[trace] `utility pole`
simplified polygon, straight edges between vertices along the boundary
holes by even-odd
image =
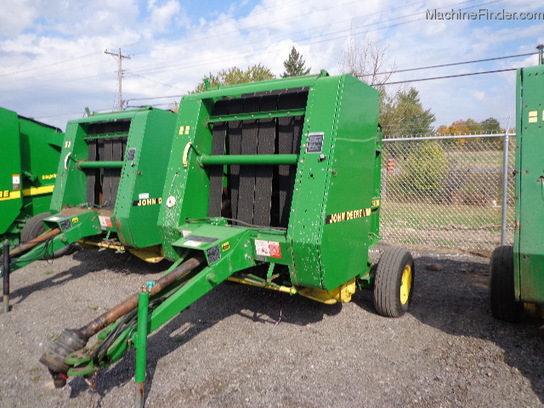
[[[543,54],[544,44],[541,44],[536,47],[539,51],[539,65],[543,65],[544,63],[544,58]]]
[[[103,51],[107,54],[111,55],[116,58],[117,58],[118,62],[118,72],[117,70],[118,76],[118,110],[123,110],[123,106],[122,85],[123,72],[122,65],[122,59],[131,59],[131,57],[127,55],[123,55],[121,52],[121,48],[119,48],[118,52],[112,52],[107,50]]]

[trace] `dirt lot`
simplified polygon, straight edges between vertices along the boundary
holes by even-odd
[[[541,322],[530,317],[517,326],[496,321],[490,315],[487,290],[488,264],[486,258],[413,251],[416,261],[416,285],[411,312],[399,319],[382,318],[374,312],[371,293],[360,291],[349,304],[327,306],[299,297],[234,285],[221,285],[149,338],[146,407],[514,407],[544,407],[544,346]],[[135,291],[144,281],[158,278],[160,268],[151,268],[128,255],[89,251],[77,253],[50,263],[41,261],[14,273],[11,282],[13,310],[8,314],[0,314],[0,407],[129,407],[134,405],[134,354],[130,351],[124,360],[98,375],[95,389],[91,391],[81,378],[71,379],[64,389],[54,389],[46,370],[38,361],[45,348],[62,329],[80,327]]]

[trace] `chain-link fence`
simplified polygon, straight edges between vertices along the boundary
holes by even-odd
[[[383,149],[381,231],[384,242],[393,244],[468,250],[492,250],[502,243],[513,242],[514,222],[514,194],[515,136],[510,135],[491,135],[384,139]]]

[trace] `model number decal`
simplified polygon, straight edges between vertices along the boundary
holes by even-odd
[[[326,216],[325,224],[329,224],[352,220],[370,216],[371,214],[371,208],[361,209],[331,214]]]

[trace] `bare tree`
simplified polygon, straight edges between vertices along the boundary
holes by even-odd
[[[340,60],[340,67],[342,72],[346,72],[379,89],[389,80],[395,69],[395,64],[387,61],[387,52],[388,46],[381,43],[378,38],[368,36],[361,40],[356,35],[352,34],[346,44],[346,48],[342,53]]]

